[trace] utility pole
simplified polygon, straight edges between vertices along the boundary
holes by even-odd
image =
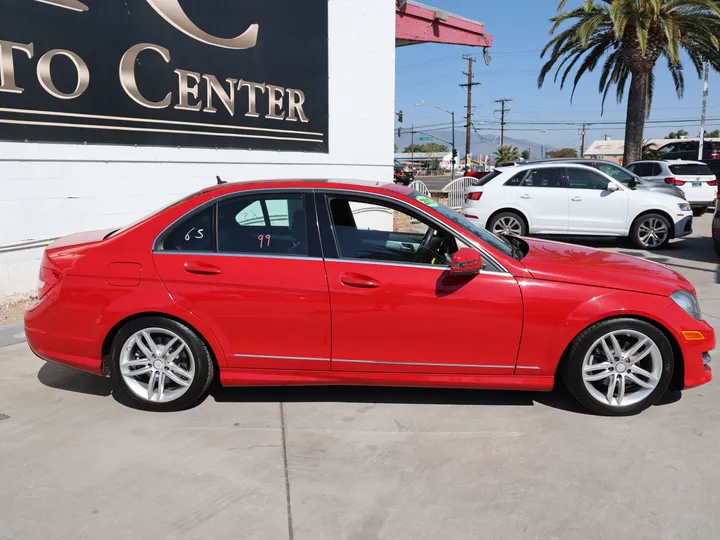
[[[584,157],[585,142],[586,130],[586,124],[584,123],[582,124],[581,125],[581,130],[580,128],[579,133],[581,136],[581,146],[580,150],[579,157]]]
[[[703,154],[705,133],[705,124],[707,104],[708,94],[709,88],[708,84],[709,74],[709,62],[705,60],[704,71],[703,102],[702,106],[700,130],[699,148],[698,159],[700,162],[703,158]]]
[[[512,102],[513,100],[509,98],[504,98],[502,99],[495,100],[495,103],[501,103],[501,124],[500,145],[503,146],[504,144],[504,139],[505,117],[506,113],[510,111],[506,107],[506,103]]]
[[[472,115],[472,88],[475,86],[481,84],[478,82],[474,82],[473,65],[476,59],[467,54],[463,55],[463,59],[468,61],[469,68],[467,72],[463,72],[464,75],[467,75],[468,79],[467,83],[459,85],[467,88],[467,112],[466,119],[467,123],[466,128],[466,171],[470,170],[471,152]]]
[[[411,170],[414,171],[414,125],[411,125]]]

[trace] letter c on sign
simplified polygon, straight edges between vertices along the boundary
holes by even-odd
[[[147,0],[150,6],[168,22],[173,26],[190,37],[204,43],[222,48],[233,49],[248,49],[256,46],[259,28],[259,24],[251,24],[244,33],[234,38],[229,39],[217,37],[207,33],[195,25],[190,19],[179,4],[179,0]]]
[[[166,63],[170,62],[170,52],[165,48],[157,45],[146,43],[141,43],[133,46],[124,54],[120,62],[119,69],[119,76],[122,87],[129,97],[142,106],[152,109],[160,109],[168,107],[171,102],[171,93],[167,93],[164,99],[159,102],[154,102],[149,100],[142,96],[139,90],[135,76],[135,64],[138,54],[145,50],[150,50],[154,51],[160,55]]]

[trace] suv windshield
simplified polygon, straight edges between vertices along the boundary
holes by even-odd
[[[511,242],[503,237],[498,236],[477,225],[465,217],[444,205],[416,191],[412,191],[408,196],[430,207],[434,210],[453,222],[471,235],[476,237],[493,248],[510,257],[521,259],[523,255]]]
[[[701,176],[712,176],[713,174],[709,167],[703,164],[676,164],[672,165],[668,165],[672,173],[680,176],[684,175]]]

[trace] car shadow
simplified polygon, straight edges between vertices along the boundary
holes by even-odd
[[[193,407],[198,406],[210,396],[216,403],[265,403],[269,402],[298,403],[352,403],[486,406],[520,406],[531,407],[539,404],[555,409],[583,415],[594,415],[577,402],[561,384],[550,392],[405,387],[340,386],[246,387],[223,387],[216,381],[211,386],[210,393]],[[121,405],[140,410],[136,403],[119,393],[113,392],[113,381],[53,363],[46,363],[40,368],[37,377],[43,385],[56,389],[99,397],[111,397]],[[658,401],[659,406],[677,402],[682,396],[681,392],[669,392]]]
[[[104,397],[110,396],[112,392],[112,381],[101,377],[57,364],[46,362],[39,370],[37,376],[38,380],[45,386],[70,392],[75,392]]]

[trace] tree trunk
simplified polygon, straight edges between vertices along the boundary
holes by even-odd
[[[626,165],[641,159],[647,107],[648,77],[648,73],[632,73],[632,75],[627,106],[623,164]]]

